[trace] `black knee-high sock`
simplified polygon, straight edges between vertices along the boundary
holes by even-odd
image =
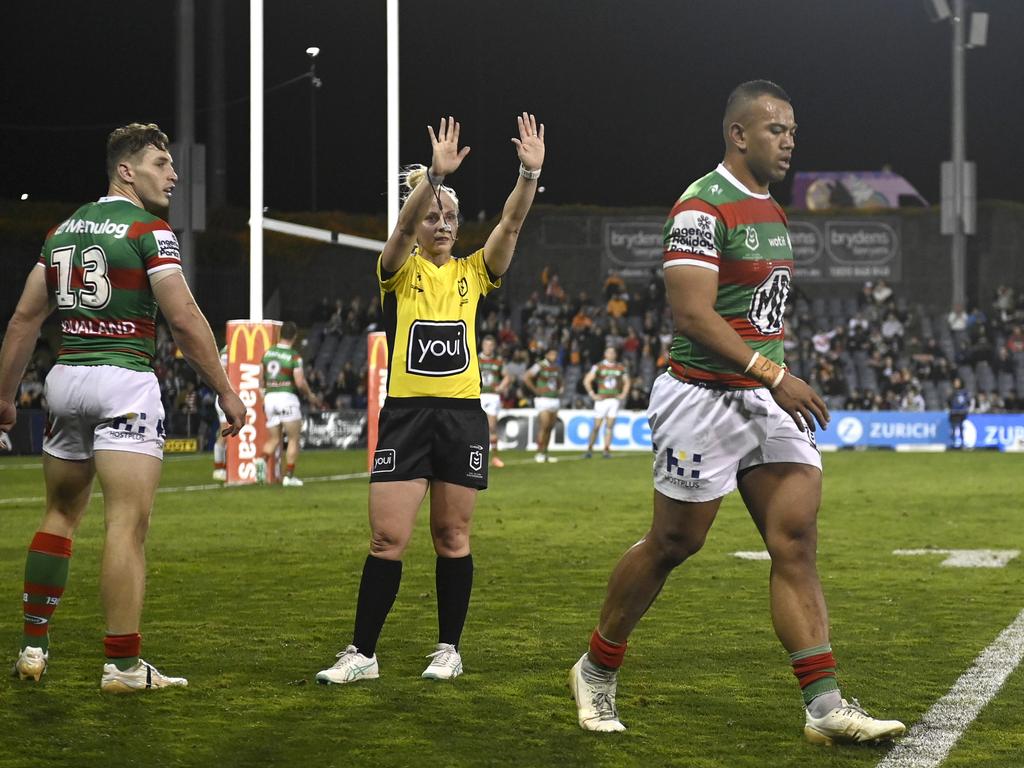
[[[447,643],[458,647],[468,611],[473,579],[473,560],[471,554],[463,557],[453,558],[437,557],[436,566],[436,586],[438,610],[439,643]]]
[[[359,590],[354,631],[352,644],[356,646],[363,655],[371,657],[375,654],[375,647],[388,614],[393,605],[398,592],[402,573],[402,562],[383,559],[368,555],[364,564]]]

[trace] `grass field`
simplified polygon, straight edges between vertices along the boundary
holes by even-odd
[[[407,556],[401,592],[378,647],[382,679],[345,687],[315,686],[314,677],[350,639],[358,576],[367,546],[365,479],[326,479],[298,488],[185,488],[209,483],[210,456],[168,459],[157,503],[150,535],[148,595],[143,625],[144,656],[169,674],[188,676],[188,689],[116,698],[99,693],[102,626],[97,569],[104,526],[98,497],[77,538],[68,591],[53,621],[50,670],[41,684],[0,682],[0,766],[492,766],[876,766],[887,747],[822,749],[803,742],[800,697],[785,654],[771,631],[767,602],[768,563],[736,559],[731,552],[763,548],[737,497],[728,498],[704,550],[673,575],[656,605],[634,634],[619,688],[620,713],[629,730],[621,735],[590,734],[578,729],[565,674],[586,646],[612,565],[649,523],[650,473],[646,454],[537,466],[525,455],[510,455],[517,462],[492,474],[492,488],[480,497],[474,526],[475,590],[462,648],[467,674],[447,684],[418,678],[436,639],[432,552],[423,515]],[[940,555],[896,557],[894,548],[1024,549],[1024,467],[1020,456],[986,453],[940,454],[844,453],[826,455],[825,501],[820,524],[819,564],[831,613],[833,642],[845,691],[879,714],[915,723],[1024,607],[1021,557],[1002,568],[942,568]],[[41,515],[41,473],[36,458],[0,460],[0,647],[12,663],[20,640],[20,596],[25,549]],[[964,768],[1024,766],[1024,670],[1018,668],[942,764]],[[307,452],[298,474],[314,479],[364,470],[365,453]]]

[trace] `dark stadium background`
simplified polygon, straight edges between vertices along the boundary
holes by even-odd
[[[938,200],[938,164],[950,155],[950,24],[931,24],[920,0],[843,2],[815,0],[648,0],[575,2],[468,0],[437,2],[405,0],[401,4],[401,162],[426,162],[429,156],[424,124],[450,112],[461,120],[473,152],[456,181],[467,212],[495,214],[514,178],[515,160],[510,143],[515,113],[528,108],[547,123],[550,152],[543,202],[667,207],[689,180],[712,167],[722,153],[718,126],[725,94],[738,81],[756,77],[775,79],[793,95],[800,132],[793,170],[870,170],[887,164],[910,180],[931,203]],[[153,120],[174,135],[175,3],[109,1],[11,4],[4,9],[5,47],[0,71],[4,108],[0,117],[0,197],[82,201],[103,190],[101,143],[109,127],[131,120]],[[269,87],[307,71],[306,46],[319,45],[319,208],[373,214],[385,210],[385,13],[383,0],[267,0],[265,18],[266,82]],[[1024,117],[1024,72],[1018,46],[1024,27],[1024,4],[1015,0],[973,0],[969,8],[991,13],[988,47],[967,51],[967,156],[978,163],[978,198],[1021,200],[1016,142]],[[307,81],[300,81],[266,96],[266,203],[277,211],[309,208],[309,114]],[[227,74],[228,202],[245,206],[248,180],[248,2],[225,0]],[[197,137],[206,139],[208,0],[196,4]],[[788,202],[788,183],[776,190],[781,202]]]

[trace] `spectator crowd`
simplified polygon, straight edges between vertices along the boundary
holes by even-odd
[[[910,303],[881,279],[843,297],[811,298],[799,293],[791,297],[785,313],[784,343],[787,365],[820,392],[832,409],[917,411],[945,409],[957,377],[973,395],[975,413],[1024,409],[1024,291],[1000,285],[987,306],[954,307],[947,312]],[[556,348],[565,373],[564,407],[589,408],[581,380],[590,367],[602,359],[606,346],[616,347],[633,380],[626,408],[645,409],[653,381],[667,366],[673,328],[660,271],[652,270],[646,279],[630,285],[614,270],[583,290],[567,291],[555,270],[546,267],[526,301],[510,306],[500,290],[483,299],[478,318],[478,339],[491,334],[514,382],[504,397],[503,407],[528,407],[531,401],[522,376],[550,348]],[[314,310],[312,324],[299,343],[309,386],[329,410],[365,409],[367,402],[367,333],[383,329],[379,299],[357,296],[348,300],[323,298]],[[218,426],[213,393],[181,358],[165,326],[158,325],[156,374],[161,384],[168,434],[198,436],[204,446],[211,442]],[[19,408],[44,408],[43,380],[56,355],[42,338],[19,390]]]

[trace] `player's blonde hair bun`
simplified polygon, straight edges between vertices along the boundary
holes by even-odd
[[[426,180],[427,172],[427,166],[420,164],[415,164],[406,167],[399,174],[400,187],[402,188],[402,199],[403,203],[420,183]],[[438,189],[448,194],[451,198],[457,210],[459,209],[459,200],[453,188],[442,184]]]

